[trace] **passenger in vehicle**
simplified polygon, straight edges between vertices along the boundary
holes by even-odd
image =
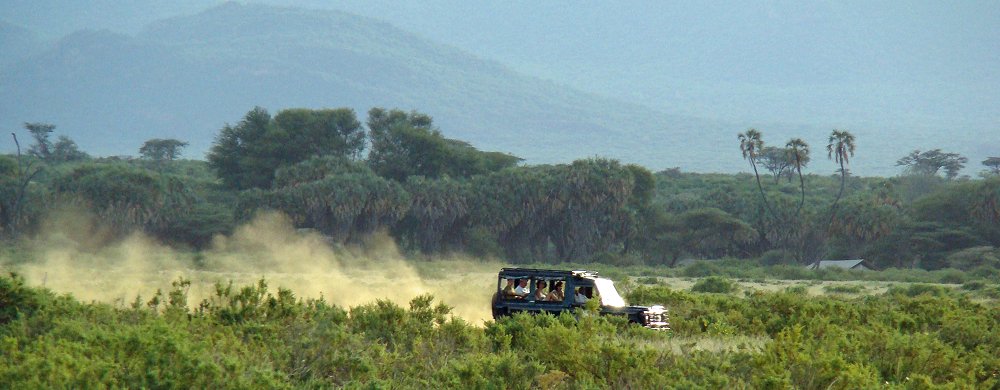
[[[582,304],[586,303],[589,299],[589,294],[586,293],[587,289],[587,287],[579,287],[576,289],[576,293],[574,298],[576,303],[578,304]]]
[[[551,287],[549,292],[545,300],[552,301],[560,301],[560,302],[564,300],[564,292],[562,291],[563,283],[562,281],[555,281]]]
[[[521,279],[517,281],[518,285],[514,290],[514,292],[517,297],[522,299],[526,297],[530,294],[528,284],[528,279]]]
[[[507,283],[503,289],[502,294],[505,299],[513,299],[518,298],[514,290],[515,283],[515,279],[506,279]]]
[[[546,301],[546,294],[544,290],[546,287],[546,282],[542,280],[538,280],[536,284],[535,293],[535,301]]]

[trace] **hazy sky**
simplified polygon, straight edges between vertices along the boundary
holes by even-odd
[[[402,2],[377,0],[315,1],[270,0],[260,3],[341,10],[382,20],[419,35],[501,63],[515,70],[586,91],[670,113],[730,121],[747,127],[776,128],[773,138],[787,138],[793,128],[817,141],[833,127],[848,128],[869,138],[914,133],[914,137],[900,137],[899,149],[889,152],[902,157],[908,150],[941,147],[969,155],[975,167],[984,156],[1000,154],[1000,24],[1000,1],[847,1],[653,2],[527,1],[477,2],[445,0]],[[0,20],[25,27],[52,41],[78,29],[105,29],[134,34],[151,22],[168,17],[196,13],[223,2],[210,0],[69,2],[49,0],[0,0]]]

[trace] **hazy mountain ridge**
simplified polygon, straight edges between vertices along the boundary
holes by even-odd
[[[467,140],[483,149],[510,152],[527,158],[532,162],[560,162],[599,154],[657,167],[672,165],[641,147],[667,133],[662,129],[671,119],[657,112],[585,94],[510,71],[501,65],[417,38],[389,25],[340,12],[242,5],[229,3],[193,16],[172,18],[153,24],[135,38],[105,31],[82,31],[62,39],[54,48],[6,72],[3,115],[19,122],[41,120],[56,123],[90,152],[100,154],[132,153],[146,138],[174,137],[190,141],[195,158],[209,146],[216,131],[226,122],[234,122],[256,104],[275,110],[288,107],[353,106],[361,115],[372,106],[400,107],[430,113],[449,137]],[[674,125],[673,134],[694,128]]]
[[[522,60],[551,49],[553,56],[577,50],[570,66],[541,69],[529,76],[514,70],[532,67],[531,63],[499,63],[435,41],[433,34],[412,34],[386,22],[339,11],[227,3],[193,15],[172,17],[152,23],[133,36],[93,31],[71,34],[51,49],[5,69],[0,77],[0,125],[15,128],[25,121],[49,121],[94,154],[134,154],[144,140],[155,137],[174,137],[191,142],[187,156],[200,158],[223,123],[236,121],[256,104],[274,111],[289,107],[354,107],[362,118],[369,107],[380,106],[419,110],[432,115],[447,136],[467,140],[482,149],[509,152],[525,157],[532,163],[557,162],[598,155],[612,157],[658,169],[677,166],[692,171],[732,171],[748,169],[736,149],[735,133],[752,126],[762,129],[769,144],[782,145],[789,137],[802,137],[820,151],[831,128],[846,128],[858,135],[858,157],[852,161],[852,171],[862,174],[892,175],[895,160],[914,148],[940,147],[970,156],[970,174],[978,170],[978,161],[1000,147],[990,136],[1000,120],[990,103],[995,91],[986,83],[972,91],[941,80],[934,87],[967,97],[944,104],[924,96],[927,86],[915,84],[889,95],[876,84],[836,84],[838,76],[825,85],[788,84],[783,86],[744,84],[733,90],[734,80],[705,78],[678,69],[702,61],[718,70],[704,54],[675,56],[678,65],[661,69],[649,49],[660,42],[645,42],[603,68],[609,77],[593,77],[592,71],[607,63],[573,39],[562,49],[560,34],[574,33],[571,23],[544,25],[555,13],[540,13],[527,20],[516,19],[520,11],[513,7],[495,17],[512,22],[511,32],[528,22],[523,32],[553,31],[524,45],[535,50]],[[738,30],[738,26],[718,26],[740,14],[723,6],[725,18],[703,26],[673,26],[676,42],[697,32],[720,37]],[[761,28],[778,32],[787,24],[810,27],[809,6],[791,21]],[[832,165],[816,153],[810,172],[833,172]],[[596,37],[593,50],[611,49],[612,40]],[[954,107],[973,111],[977,115],[946,116]],[[814,47],[814,53],[843,53],[844,48]],[[817,36],[837,29],[820,19]],[[864,105],[853,104],[841,96],[865,95]],[[628,20],[620,13],[609,16],[613,26]],[[558,83],[588,86],[589,94]],[[898,112],[900,93],[911,100]],[[471,14],[459,26],[477,22],[477,15]],[[200,1],[187,1],[180,8],[193,9]],[[573,10],[570,17],[597,11]],[[605,96],[616,96],[638,104],[625,103]],[[464,6],[441,14],[464,12]],[[759,108],[768,108],[770,115],[760,115]],[[750,16],[770,12],[764,7]],[[595,26],[595,35],[607,26]]]
[[[0,69],[26,59],[36,52],[42,49],[43,44],[40,38],[32,31],[24,27],[0,20],[0,56]]]

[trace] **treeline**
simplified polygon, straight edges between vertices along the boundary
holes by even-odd
[[[169,139],[150,140],[139,150],[141,157],[90,158],[65,136],[51,142],[52,124],[25,124],[35,141],[23,154],[0,157],[0,219],[6,239],[38,231],[40,222],[57,204],[76,204],[92,212],[118,236],[138,229],[173,244],[201,248],[209,244],[213,235],[224,233],[261,211],[274,210],[288,215],[299,228],[313,229],[340,243],[362,242],[374,231],[388,231],[406,251],[430,254],[454,251],[501,257],[511,262],[598,262],[618,265],[651,264],[674,265],[685,259],[751,258],[765,264],[806,263],[819,259],[864,258],[879,267],[1000,269],[1000,159],[986,159],[981,180],[957,175],[968,159],[938,150],[916,151],[898,160],[906,173],[894,178],[858,178],[849,173],[857,140],[847,131],[833,130],[826,151],[840,169],[830,175],[804,174],[812,158],[809,144],[794,138],[782,147],[764,145],[762,133],[751,128],[733,140],[733,153],[743,154],[755,176],[683,173],[673,169],[654,174],[644,168],[598,157],[559,165],[524,165],[516,155],[481,151],[462,141],[446,138],[426,114],[373,108],[363,125],[352,109],[286,109],[274,115],[255,107],[237,123],[222,127],[205,161],[178,160],[186,142]]]
[[[0,386],[7,388],[67,387],[188,388],[515,388],[760,388],[764,389],[951,388],[996,388],[1000,382],[1000,332],[995,302],[979,303],[960,293],[937,286],[915,285],[859,298],[810,297],[795,288],[782,292],[748,292],[745,296],[679,291],[660,286],[637,287],[626,297],[634,303],[664,303],[671,309],[673,332],[657,332],[626,323],[626,319],[583,312],[533,316],[520,314],[477,327],[451,315],[450,308],[425,295],[413,299],[406,308],[384,300],[347,309],[319,300],[300,300],[289,290],[269,291],[264,281],[246,287],[217,284],[215,294],[196,305],[187,298],[188,281],[179,278],[170,291],[123,306],[81,302],[27,285],[18,277],[0,276]]]

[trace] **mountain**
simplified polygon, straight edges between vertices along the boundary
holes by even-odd
[[[217,0],[184,0],[171,4],[140,0],[125,5],[109,0],[81,4],[42,0],[10,4],[3,18],[51,35],[68,29],[89,26],[0,71],[0,127],[17,128],[24,121],[51,121],[92,154],[133,154],[145,139],[171,137],[191,142],[186,157],[201,158],[221,125],[234,122],[256,104],[274,111],[290,107],[354,107],[362,118],[371,106],[415,109],[432,115],[447,137],[468,140],[481,149],[511,152],[536,163],[565,161],[594,155],[612,157],[658,169],[673,167],[697,171],[746,171],[734,135],[749,127],[760,128],[771,146],[793,137],[805,138],[815,152],[809,172],[834,172],[833,166],[821,153],[831,128],[846,128],[858,136],[858,154],[852,161],[852,172],[868,175],[893,175],[896,160],[914,149],[940,148],[969,156],[971,172],[978,170],[978,161],[1000,152],[1000,93],[996,88],[1000,36],[992,8],[970,3],[960,5],[808,2],[718,3],[658,2],[617,6],[559,1],[482,3],[442,0],[408,3],[378,0],[327,2],[311,0],[263,0],[270,4],[311,5],[314,9],[227,3],[193,15],[185,15]]]
[[[198,158],[208,149],[219,127],[239,120],[246,111],[257,105],[276,111],[288,107],[354,107],[362,118],[369,107],[377,106],[415,109],[432,115],[446,136],[466,140],[482,149],[510,152],[535,163],[560,162],[597,155],[658,167],[681,165],[694,170],[699,162],[684,163],[686,145],[675,145],[677,160],[663,159],[665,150],[648,148],[669,138],[684,139],[712,128],[730,133],[724,125],[682,117],[671,117],[646,109],[590,95],[511,71],[503,66],[408,34],[387,24],[341,12],[297,9],[228,3],[195,15],[172,18],[154,23],[134,37],[107,31],[81,31],[67,36],[45,52],[15,66],[0,76],[0,115],[10,127],[26,121],[49,121],[79,142],[81,148],[95,154],[134,154],[145,139],[171,137],[191,142],[187,155]]]
[[[27,58],[32,54],[41,49],[42,42],[35,33],[23,27],[19,26],[0,20],[0,54],[0,69],[9,66]]]

